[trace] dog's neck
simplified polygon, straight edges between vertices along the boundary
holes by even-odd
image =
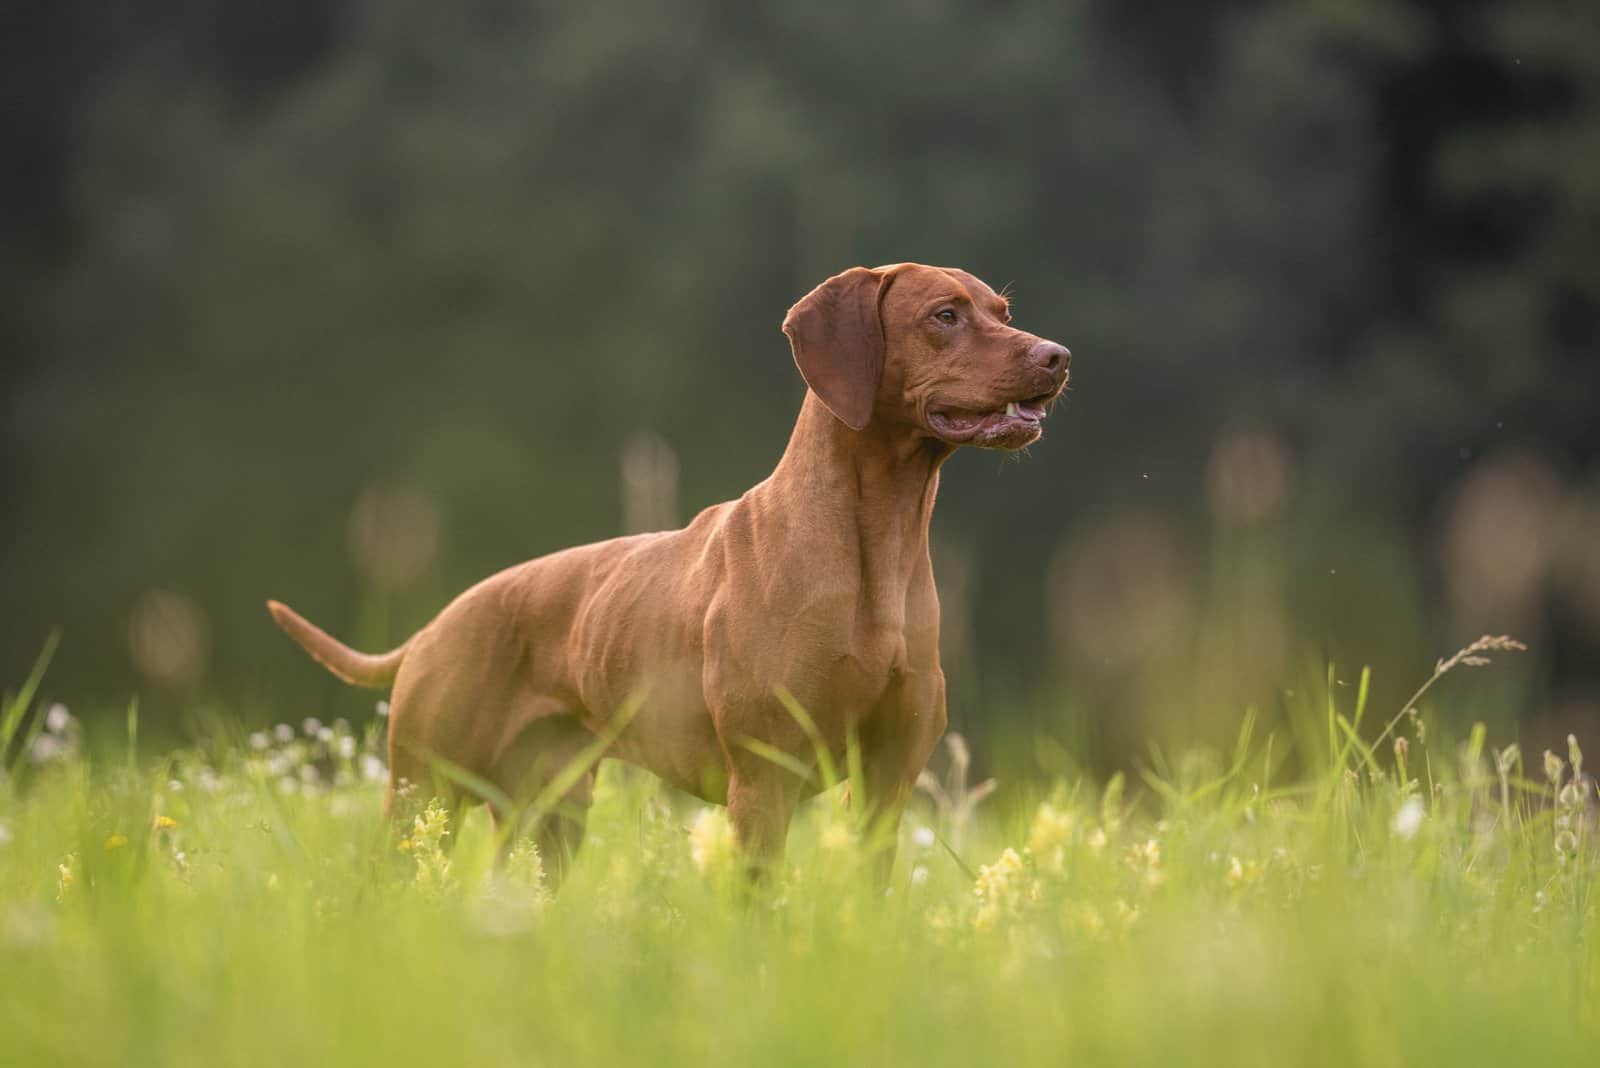
[[[928,560],[928,538],[941,464],[955,450],[948,445],[898,427],[871,424],[859,431],[847,427],[809,390],[784,455],[768,482],[788,508],[798,509],[794,522],[815,525],[858,555],[863,597],[869,602],[903,605],[905,593],[919,564]]]

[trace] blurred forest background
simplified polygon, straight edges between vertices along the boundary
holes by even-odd
[[[1516,634],[1534,647],[1514,668],[1452,690],[1453,717],[1491,717],[1536,747],[1600,719],[1600,61],[1600,6],[1591,1],[905,0],[880,4],[283,0],[269,5],[7,0],[0,42],[0,335],[5,507],[0,669],[15,686],[53,626],[65,633],[46,691],[80,711],[115,710],[134,692],[169,727],[210,706],[258,718],[367,713],[371,698],[340,689],[273,629],[261,601],[276,595],[357,645],[387,648],[489,571],[570,544],[677,522],[763,478],[781,452],[803,389],[778,326],[791,301],[844,266],[910,260],[959,265],[1015,292],[1019,323],[1073,348],[1075,393],[1026,457],[962,453],[948,465],[935,524],[954,726],[984,741],[1051,736],[1076,760],[1107,766],[1155,741],[1223,738],[1251,703],[1270,718],[1317,688],[1328,659],[1352,688],[1362,663],[1376,667],[1380,710],[1392,711],[1439,657],[1485,631]]]

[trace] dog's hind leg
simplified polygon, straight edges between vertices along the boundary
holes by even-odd
[[[498,759],[490,777],[520,807],[516,813],[493,812],[498,827],[508,816],[519,823],[506,843],[509,848],[521,837],[530,837],[537,846],[549,887],[554,891],[570,870],[584,838],[596,773],[590,749],[595,739],[572,715],[556,715],[535,720],[517,734]],[[537,803],[544,811],[529,811]],[[552,790],[560,790],[556,796],[548,796]]]

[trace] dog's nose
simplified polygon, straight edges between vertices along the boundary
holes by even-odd
[[[1071,363],[1071,353],[1065,346],[1049,341],[1039,341],[1028,349],[1026,355],[1029,362],[1054,374],[1065,374]]]

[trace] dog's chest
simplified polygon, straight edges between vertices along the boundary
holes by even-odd
[[[887,610],[863,601],[856,590],[815,588],[809,596],[782,603],[768,602],[761,611],[744,611],[730,604],[713,611],[707,635],[708,682],[751,698],[769,696],[780,686],[805,703],[858,716],[877,702],[896,678],[908,671],[936,665],[936,630],[909,624],[903,607],[891,605]]]
[[[937,667],[937,649],[927,642],[924,630],[908,625],[903,608],[896,604],[887,610],[870,611],[858,602],[853,611],[820,615],[816,620],[798,625],[795,632],[802,639],[789,645],[790,657],[775,671],[787,677],[790,688],[800,686],[812,692],[815,703],[844,718],[858,720],[870,715],[899,678],[911,671]]]
[[[894,692],[896,683],[909,670],[904,641],[885,635],[882,639],[867,643],[834,661],[826,679],[827,702],[846,720],[860,722],[870,718],[882,704],[886,695]]]

